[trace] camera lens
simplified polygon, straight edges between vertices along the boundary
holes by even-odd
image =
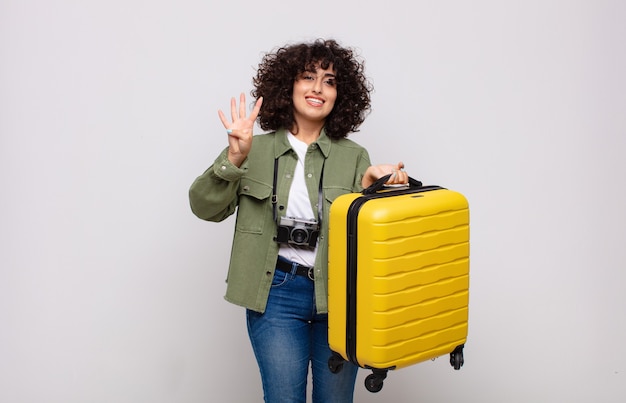
[[[307,242],[308,235],[306,230],[304,229],[298,228],[294,228],[291,233],[291,238],[295,243],[302,244]]]

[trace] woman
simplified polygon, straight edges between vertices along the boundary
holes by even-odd
[[[238,106],[235,98],[231,99],[229,119],[221,110],[217,113],[227,132],[228,145],[207,171],[196,179],[190,190],[191,209],[199,218],[210,221],[221,221],[237,211],[237,215],[225,299],[246,308],[248,332],[260,370],[266,402],[305,402],[308,367],[312,368],[313,402],[352,402],[357,366],[345,362],[343,370],[333,375],[327,366],[331,353],[327,339],[327,303],[328,215],[330,204],[340,194],[360,191],[384,175],[391,174],[389,184],[408,183],[408,177],[402,163],[371,166],[368,153],[364,148],[346,138],[350,132],[356,132],[370,109],[371,86],[364,75],[364,66],[351,49],[343,48],[335,40],[318,41],[286,46],[264,56],[253,81],[255,87],[251,94],[256,100],[251,113],[247,116],[245,95],[241,93]],[[267,134],[252,136],[255,120]]]

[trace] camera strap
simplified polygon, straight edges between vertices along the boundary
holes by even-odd
[[[277,193],[276,189],[277,187],[278,165],[278,158],[275,158],[274,164],[273,185],[271,200],[273,211],[273,218],[276,223],[277,219],[277,214],[276,210],[277,200]],[[321,229],[322,218],[323,198],[323,190],[322,185],[324,169],[325,159],[324,159],[322,167],[318,189],[318,223]]]

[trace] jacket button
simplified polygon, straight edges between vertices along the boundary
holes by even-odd
[[[243,189],[244,192],[248,192],[250,190],[249,186],[244,186]]]

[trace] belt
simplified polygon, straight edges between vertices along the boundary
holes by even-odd
[[[276,264],[276,269],[287,273],[291,273],[294,265],[296,266],[295,274],[302,276],[307,277],[311,280],[314,280],[314,271],[312,267],[305,266],[294,262],[290,262],[283,260],[279,258]]]

